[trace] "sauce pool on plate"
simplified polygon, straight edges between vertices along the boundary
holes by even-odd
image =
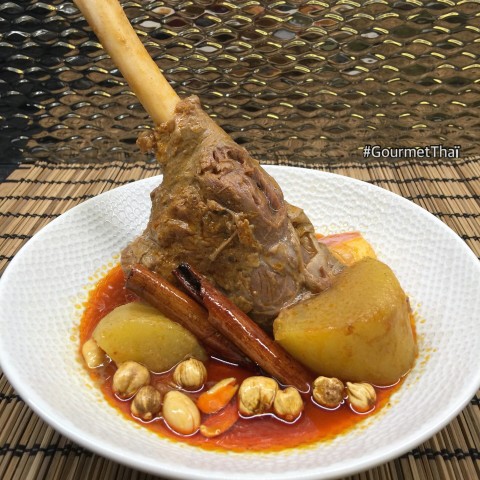
[[[99,386],[109,404],[123,413],[125,417],[142,425],[164,437],[209,449],[237,451],[275,451],[293,447],[306,446],[319,441],[326,441],[350,430],[369,416],[377,413],[388,406],[391,396],[401,385],[401,381],[390,387],[375,388],[377,396],[375,408],[367,414],[360,414],[352,410],[346,401],[334,410],[324,408],[315,403],[309,395],[303,397],[305,407],[300,417],[292,423],[287,422],[270,413],[247,418],[240,416],[227,431],[216,437],[207,438],[199,432],[187,436],[176,433],[170,429],[160,415],[147,423],[130,414],[130,401],[118,398],[112,390],[112,379],[117,366],[112,362],[108,362],[94,369],[88,369],[89,373]],[[102,318],[118,306],[137,301],[138,297],[125,288],[125,277],[120,266],[116,266],[105,275],[91,292],[87,301],[80,326],[80,348],[91,336],[96,326]],[[195,402],[201,394],[220,380],[234,376],[239,384],[246,378],[256,374],[246,369],[209,358],[205,364],[208,374],[206,385],[199,392],[185,392]],[[161,373],[152,373],[151,384],[163,393],[171,388],[173,371]],[[202,423],[208,420],[209,415],[202,414]],[[235,396],[231,402],[237,401]]]

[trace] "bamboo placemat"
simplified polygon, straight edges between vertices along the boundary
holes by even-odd
[[[160,169],[154,164],[113,162],[109,164],[53,164],[38,162],[19,166],[0,186],[0,273],[4,270],[21,246],[47,223],[81,202],[100,193],[126,183],[158,174]],[[0,378],[0,478],[4,480],[35,479],[98,479],[107,480],[130,479],[154,479],[149,475],[133,470],[96,455],[68,440],[39,419],[16,393],[3,375]],[[428,210],[456,231],[475,253],[480,257],[480,157],[472,157],[460,160],[444,161],[350,162],[324,165],[317,168],[361,179],[400,194]],[[427,480],[480,479],[480,391],[474,397],[456,419],[431,439],[394,461],[349,478],[353,480],[404,479]]]

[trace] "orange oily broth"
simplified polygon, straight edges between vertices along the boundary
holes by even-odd
[[[89,370],[90,375],[99,385],[107,401],[132,421],[136,421],[162,436],[208,449],[242,451],[272,451],[308,445],[318,441],[332,439],[338,434],[347,432],[365,418],[388,406],[391,395],[400,387],[401,381],[394,386],[383,388],[376,388],[377,396],[377,403],[373,412],[366,414],[359,414],[352,411],[345,402],[337,410],[327,410],[316,405],[310,397],[304,397],[305,409],[300,418],[293,423],[287,423],[269,414],[250,418],[240,418],[226,433],[214,438],[207,438],[199,433],[189,436],[181,436],[171,431],[159,417],[151,422],[143,422],[130,415],[130,401],[119,400],[111,391],[111,380],[116,368],[113,362],[97,369]],[[120,266],[116,266],[100,281],[94,290],[90,293],[80,327],[80,345],[90,338],[95,327],[102,318],[116,307],[138,299],[124,287],[125,279]],[[206,364],[209,379],[201,392],[188,393],[194,401],[204,391],[221,379],[234,376],[240,384],[246,377],[256,374],[245,369],[227,364],[211,358]],[[161,391],[166,391],[165,385],[172,381],[172,371],[161,374],[153,374],[151,383]],[[208,417],[202,413],[202,422]]]

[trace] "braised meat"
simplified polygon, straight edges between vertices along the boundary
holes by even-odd
[[[122,252],[122,263],[125,268],[134,263],[141,263],[174,283],[172,272],[180,263],[187,262],[204,275],[237,305],[267,331],[271,330],[272,321],[282,308],[328,287],[332,278],[342,267],[316,239],[312,224],[302,210],[287,203],[278,184],[244,149],[238,145],[202,110],[196,96],[178,102],[173,118],[140,137],[138,142],[142,150],[154,152],[163,168],[163,182],[151,193],[152,209],[146,230]]]

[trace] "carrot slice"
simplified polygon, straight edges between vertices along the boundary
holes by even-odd
[[[231,402],[218,413],[210,416],[205,421],[200,427],[200,432],[204,437],[210,438],[218,436],[224,433],[235,424],[239,417],[238,409],[236,402]]]
[[[197,407],[204,413],[209,414],[216,413],[227,405],[236,393],[239,387],[237,381],[233,376],[220,381],[208,390],[200,395],[197,401]]]

